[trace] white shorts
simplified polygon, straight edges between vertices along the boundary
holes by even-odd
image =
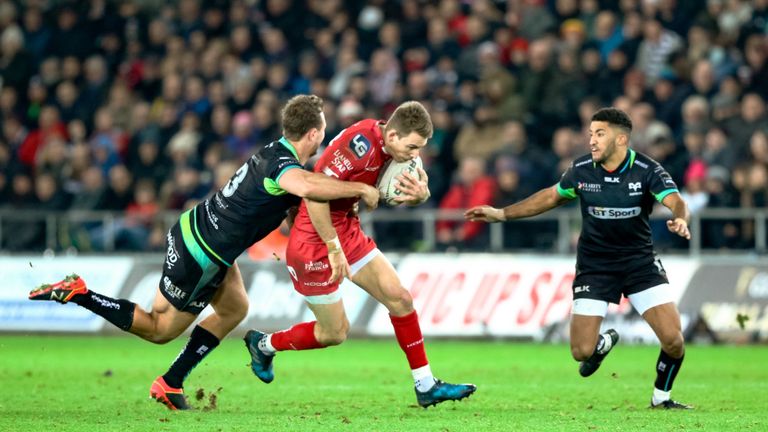
[[[637,310],[638,314],[642,315],[649,309],[653,307],[672,302],[673,301],[668,284],[660,284],[637,293],[629,295],[628,298],[633,307]],[[600,316],[605,318],[608,308],[608,302],[600,300],[583,298],[573,300],[572,315]]]

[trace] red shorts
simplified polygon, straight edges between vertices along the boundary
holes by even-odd
[[[316,234],[312,240],[308,240],[308,236],[301,231],[293,230],[290,235],[286,252],[286,261],[295,290],[305,296],[315,296],[331,294],[338,289],[339,281],[332,283],[328,282],[332,274],[332,270],[328,260],[327,248],[324,242],[318,242]],[[337,230],[340,242],[348,262],[355,272],[355,264],[365,264],[374,256],[377,249],[376,243],[362,231],[359,222],[355,221],[345,230]]]

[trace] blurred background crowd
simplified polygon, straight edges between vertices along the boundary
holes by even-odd
[[[82,224],[69,232],[68,243],[79,250],[98,250],[104,235],[115,235],[119,250],[161,250],[166,228],[154,217],[162,211],[185,209],[219,189],[254,150],[280,137],[279,108],[292,95],[311,92],[324,98],[329,139],[359,118],[386,118],[400,102],[412,99],[424,102],[432,116],[436,131],[423,155],[433,193],[428,208],[460,209],[479,204],[507,205],[555,182],[574,157],[586,152],[588,119],[598,107],[613,105],[628,112],[634,121],[632,146],[662,163],[676,180],[693,213],[708,207],[765,207],[768,193],[768,0],[396,0],[183,0],[164,2],[133,0],[107,1],[1,0],[0,5],[0,122],[0,208],[16,210],[109,210],[121,212],[120,222],[109,226]],[[704,246],[716,248],[750,248],[753,228],[749,222],[724,220],[705,224]],[[439,222],[436,239],[443,247],[482,248],[487,242],[487,229],[479,224]],[[25,221],[3,221],[3,250],[43,249],[45,229]],[[542,236],[529,236],[510,223],[507,244],[512,247],[536,247]],[[541,222],[542,233],[553,227]]]

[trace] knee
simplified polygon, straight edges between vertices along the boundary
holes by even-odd
[[[665,335],[660,341],[663,349],[666,353],[675,358],[679,358],[683,356],[684,352],[684,340],[683,336],[681,332],[676,332],[669,335]]]
[[[586,360],[594,353],[595,349],[595,345],[583,344],[584,343],[579,344],[571,343],[571,353],[574,360],[578,361],[582,361]]]
[[[345,317],[344,320],[337,325],[331,328],[319,327],[318,338],[317,337],[319,343],[324,346],[333,346],[342,344],[346,339],[349,332],[349,322]]]
[[[389,291],[393,294],[387,296],[385,306],[389,311],[391,313],[397,316],[403,316],[413,311],[413,300],[408,290],[399,285],[398,287]]]
[[[247,316],[249,307],[247,297],[243,300],[232,304],[227,307],[225,311],[218,312],[219,316],[223,319],[231,323],[235,326],[244,320]]]

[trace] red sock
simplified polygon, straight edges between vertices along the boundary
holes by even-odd
[[[297,324],[286,330],[271,334],[271,344],[277,351],[294,350],[304,350],[324,348],[316,339],[314,335],[314,329],[316,321]]]
[[[396,337],[401,348],[404,352],[408,360],[410,367],[413,370],[428,365],[423,339],[416,311],[401,317],[397,317],[390,314],[390,319],[393,325]]]

